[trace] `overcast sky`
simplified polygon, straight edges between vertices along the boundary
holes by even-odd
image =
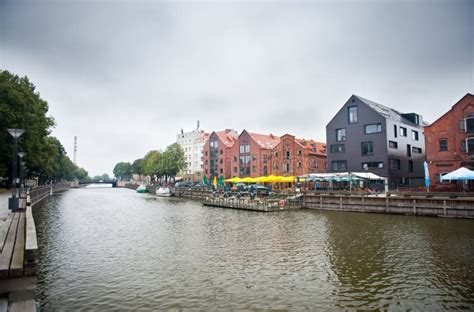
[[[301,137],[325,141],[325,125],[353,93],[404,112],[418,112],[428,121],[435,120],[468,92],[473,93],[474,1],[388,1],[222,2],[93,1],[35,1],[25,2],[0,0],[0,68],[30,78],[48,104],[57,124],[53,134],[61,140],[72,160],[74,136],[78,136],[78,164],[93,174],[111,173],[116,161],[133,161],[153,149],[162,149],[174,142],[180,129],[193,130],[198,119],[206,132],[228,128],[280,135],[288,133]]]

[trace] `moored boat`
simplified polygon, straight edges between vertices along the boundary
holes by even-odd
[[[136,190],[137,193],[147,193],[148,191],[145,185],[140,185]]]
[[[171,193],[169,188],[165,187],[161,187],[156,190],[156,195],[162,197],[167,197],[171,196]]]

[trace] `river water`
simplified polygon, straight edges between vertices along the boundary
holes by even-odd
[[[465,220],[305,210],[271,213],[263,213],[205,207],[196,202],[173,198],[159,198],[125,189],[86,188],[69,190],[53,196],[34,207],[39,245],[39,266],[38,297],[43,311],[58,310],[133,310],[189,309],[212,310],[285,309],[337,310],[376,309],[407,310],[474,309],[474,220]]]

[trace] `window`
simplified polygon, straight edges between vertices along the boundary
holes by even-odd
[[[285,164],[286,170],[286,172],[290,172],[290,164],[288,163]]]
[[[462,119],[460,123],[460,127],[462,132],[473,133],[474,131],[474,116],[469,115],[464,119]]]
[[[221,164],[223,164],[223,159],[220,159],[219,162]]]
[[[358,118],[357,113],[357,106],[352,106],[348,107],[348,119],[349,123],[357,123]]]
[[[264,155],[263,159],[263,163],[266,164],[268,160],[268,156],[266,155]]]
[[[383,168],[383,162],[363,162],[361,165],[362,169],[365,170],[372,169]]]
[[[223,169],[221,167],[220,171],[221,175],[223,173]]]
[[[246,153],[250,153],[250,145],[248,144],[246,145],[245,146],[245,151]]]
[[[208,156],[208,151],[205,151],[205,156]]]
[[[245,157],[245,162],[246,164],[250,164],[250,156],[248,155],[246,156]]]
[[[248,175],[250,175],[250,167],[246,167],[245,169],[245,173]]]
[[[398,143],[394,141],[389,141],[389,147],[394,149],[398,149]]]
[[[238,169],[239,168],[235,167],[233,169],[234,173],[237,173]]]
[[[467,138],[466,141],[465,145],[466,147],[466,152],[469,154],[474,154],[474,137],[470,137],[472,138]]]
[[[301,156],[302,155],[302,151],[300,150],[298,150],[297,153],[298,156]]]
[[[255,161],[257,160],[257,156],[255,155],[256,154],[252,155],[252,160]]]
[[[221,148],[220,152],[221,156],[223,154],[223,150]]]
[[[422,152],[422,148],[414,147],[412,147],[412,152],[414,153],[421,154]]]
[[[397,125],[394,125],[394,137],[397,138],[398,131],[397,130]]]
[[[403,127],[400,127],[400,135],[404,137],[408,136],[407,135],[407,129]]]
[[[240,156],[240,165],[244,164],[245,160],[245,156]]]
[[[412,153],[412,149],[410,144],[407,144],[407,157],[411,157],[412,156],[411,151]]]
[[[447,151],[448,149],[448,141],[445,139],[441,139],[443,140],[439,140],[439,151]]]
[[[278,152],[275,152],[274,154],[277,159],[278,156]]]
[[[242,144],[241,146],[240,144],[239,149],[240,154],[243,154],[245,150],[245,148]]]
[[[291,157],[291,153],[288,149],[286,152],[286,158],[290,158]]]
[[[390,167],[390,169],[395,170],[400,170],[401,168],[400,163],[400,159],[390,159],[389,163]]]
[[[252,168],[252,172],[257,172],[256,166],[253,166]]]
[[[414,169],[413,168],[414,165],[412,160],[409,160],[408,163],[408,168],[409,172],[413,172]]]
[[[332,164],[332,171],[347,171],[347,161],[343,160],[341,161],[333,161]]]
[[[417,141],[419,140],[419,136],[418,131],[412,130],[412,140]]]
[[[337,153],[344,153],[345,151],[345,145],[343,144],[335,144],[330,146],[330,151],[332,154]]]
[[[336,141],[340,142],[342,141],[346,141],[346,129],[344,128],[340,129],[336,129]]]
[[[301,168],[302,167],[302,163],[300,162],[298,162],[297,165],[298,168]]]
[[[372,155],[374,154],[373,147],[373,142],[362,142],[361,145],[362,152],[362,156],[367,156]]]
[[[237,162],[237,156],[233,156],[233,161],[236,162]]]
[[[210,142],[210,147],[212,148],[216,148],[217,150],[218,145],[218,141],[216,140],[214,140]]]
[[[376,133],[380,133],[382,131],[382,127],[380,123],[376,124],[372,124],[366,125],[364,127],[364,133],[367,134]]]

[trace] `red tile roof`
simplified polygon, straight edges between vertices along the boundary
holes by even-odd
[[[272,134],[268,135],[263,134],[251,133],[249,131],[249,134],[255,142],[261,146],[261,148],[266,149],[273,149],[280,142],[280,138]]]
[[[223,131],[217,131],[215,132],[219,139],[221,141],[228,147],[232,147],[237,140],[238,136],[233,131],[225,130]]]
[[[326,155],[326,145],[325,143],[317,142],[311,139],[310,140],[295,138],[295,142],[299,145],[307,150],[312,154],[321,155]]]

